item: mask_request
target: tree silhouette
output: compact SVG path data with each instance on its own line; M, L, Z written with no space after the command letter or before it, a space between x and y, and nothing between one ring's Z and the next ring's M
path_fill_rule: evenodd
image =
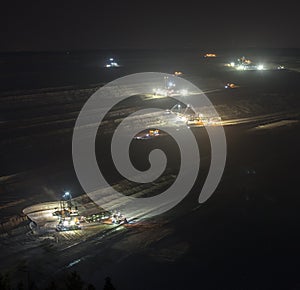
M116 290L114 286L113 286L111 282L111 278L110 277L106 277L105 280L105 284L103 290Z
M0 272L0 290L9 290L11 289L10 284L9 278L7 274L6 275L2 275Z
M86 289L87 290L95 290L97 289L93 286L95 285L89 284L88 285Z
M30 274L28 271L27 276L27 289L30 290L37 290L37 287L34 281L31 279Z
M84 283L81 278L79 274L75 271L72 272L67 276L66 281L66 288L69 290L82 290L83 288Z
M23 281L19 281L21 282L18 282L17 286L17 290L24 290L25 289Z
M44 289L46 290L56 290L57 288L57 286L53 280L52 280L49 285L49 286Z

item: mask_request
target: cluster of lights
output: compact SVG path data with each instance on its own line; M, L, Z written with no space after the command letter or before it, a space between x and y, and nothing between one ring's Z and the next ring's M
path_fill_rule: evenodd
M188 90L186 89L182 89L180 92L181 95L183 96L187 96L188 94Z
M182 96L187 96L189 93L187 89L185 89L175 90L176 84L174 81L171 80L170 81L168 76L165 76L164 79L164 88L155 88L153 89L153 93L154 95L169 96L173 94L178 94Z
M238 70L244 70L247 68L243 65L239 65L235 68Z
M166 95L168 95L168 91L165 89L161 89L157 88L159 89L153 89L153 93L156 95L168 96Z
M75 226L76 224L75 220L73 219L71 220L65 220L63 221L63 225L64 227Z
M264 70L265 68L263 64L254 65L251 60L244 58L246 57L241 57L243 58L238 59L238 63L232 62L228 63L224 65L232 68L234 68L237 70Z
M171 81L169 82L168 83L168 87L169 89L173 87L175 87L175 83Z
M187 96L189 93L187 89L183 89L176 91L172 90L174 89L168 88L170 89L164 89L156 88L152 90L155 95L167 96L173 94L178 94L182 96Z
M65 198L66 199L71 197L70 192L69 193L68 191L64 193L63 198Z
M244 65L240 64L242 65L233 66L231 67L235 67L237 70L248 70L253 69L260 70L264 70L265 68L263 64L260 64L252 68L251 66L250 68L246 65Z
M261 64L257 66L258 71L259 70L263 70L264 68L265 67Z
M105 67L119 67L119 64L116 62L115 62L113 58L111 58L109 59L110 63L105 65L107 66Z

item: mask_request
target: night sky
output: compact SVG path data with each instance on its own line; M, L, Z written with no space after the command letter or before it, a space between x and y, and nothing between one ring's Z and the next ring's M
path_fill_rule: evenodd
M193 2L184 0L176 1L126 1L8 1L2 3L0 15L1 28L1 40L0 51L47 50L97 49L108 48L217 48L270 47L300 47L300 31L297 5L286 1L270 1L266 2L242 1L233 3L228 1L217 2L213 1L197 1Z

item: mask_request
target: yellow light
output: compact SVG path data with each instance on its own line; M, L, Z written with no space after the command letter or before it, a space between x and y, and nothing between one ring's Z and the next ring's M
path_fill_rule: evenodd
M203 56L205 57L216 57L216 54L212 53L208 53Z
M182 75L182 72L178 71L176 71L175 70L174 75L179 76L177 75Z

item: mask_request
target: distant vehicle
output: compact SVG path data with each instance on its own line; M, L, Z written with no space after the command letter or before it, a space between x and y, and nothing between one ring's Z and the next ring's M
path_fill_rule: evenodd
M238 87L236 84L232 83L227 83L225 86L225 88L228 88L233 89Z
M187 119L186 123L188 126L193 125L202 125L200 126L204 125L202 118L198 117L193 117L195 118L191 118Z
M206 58L215 58L217 55L214 53L207 53L203 56Z
M159 129L151 129L138 135L133 139L139 140L143 140L148 139L159 136L161 134Z
M183 74L181 71L175 71L174 74L175 76L179 76Z
M149 130L149 135L152 136L158 136L160 133L161 132L157 129L153 129L155 130Z

